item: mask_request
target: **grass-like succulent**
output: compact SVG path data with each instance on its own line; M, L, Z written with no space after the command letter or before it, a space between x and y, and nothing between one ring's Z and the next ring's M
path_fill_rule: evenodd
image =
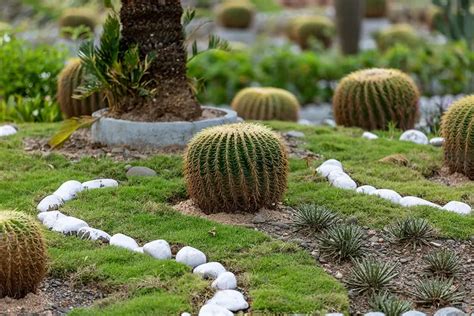
M323 233L318 239L320 243L320 250L323 256L325 257L342 261L343 260L358 258L363 256L365 250L364 243L364 233L362 229L355 225L340 224L332 227L323 232Z
M415 298L417 303L427 305L438 307L460 303L463 299L464 293L460 292L457 286L453 285L453 279L426 279L416 283L413 291L413 295Z
M424 259L427 266L425 270L429 273L436 276L444 278L448 278L457 276L461 272L461 267L460 260L457 254L451 250L443 249L431 253L427 255Z
M397 266L389 262L380 262L373 258L366 258L359 260L354 260L354 266L351 270L351 274L346 284L357 293L364 293L369 292L376 293L383 289L388 287L390 283L398 274L396 270Z
M313 204L306 204L299 206L296 210L294 221L295 225L302 228L308 228L312 230L317 232L328 228L334 225L340 221L340 217L334 213L330 210L322 206L318 206Z
M387 316L399 316L408 311L412 308L410 303L406 301L402 300L391 294L387 293L378 294L373 296L370 303L371 308L375 311L384 313Z
M427 220L419 218L413 218L409 218L401 219L390 225L386 227L386 231L390 240L395 243L411 244L414 246L425 244L427 244L432 238L436 236L436 232L432 226Z

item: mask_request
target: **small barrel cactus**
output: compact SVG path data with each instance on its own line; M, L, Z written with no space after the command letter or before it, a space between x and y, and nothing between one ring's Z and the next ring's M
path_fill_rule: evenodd
M232 102L232 108L237 112L239 116L245 119L256 120L272 120L293 121L297 121L300 107L298 100L293 94L286 90L275 88L245 88L236 95Z
M97 19L96 15L93 11L86 8L71 8L65 10L62 14L59 19L59 25L60 29L67 28L77 28L83 26L89 29L93 33L97 25ZM64 37L69 37L69 33L61 32Z
M472 180L474 180L474 95L462 98L449 107L448 111L444 115L442 119L441 130L441 135L445 138L444 149L445 161L452 172L457 172L462 173Z
M389 123L393 123L398 128L405 130L413 128L418 117L418 110L419 92L417 87L413 80L407 75L398 70L392 69L383 69L376 68L363 70L352 73L341 80L336 89L333 100L333 107L336 123L345 126L353 126L360 127L366 130L385 129L389 128Z
M276 203L280 201L287 187L288 165L287 153L280 137L266 127L260 125L247 123L233 124L209 128L199 133L190 141L185 156L185 175L188 191L192 199L203 211L208 213L225 212L254 212L263 207L274 207Z
M46 270L47 259L45 243L40 227L35 221L26 215L18 212L6 211L0 211L0 298L7 296L13 298L21 298L32 292L35 292L38 286L45 276Z
M368 18L378 18L385 17L387 13L387 0L366 0L365 8L365 16Z
M101 94L100 93L96 93L84 99L77 99L72 97L76 94L76 90L83 82L83 67L79 58L75 59L72 59L59 75L58 80L58 87L57 98L62 112L66 118L83 116L84 115L90 115L94 112L105 107L105 103Z
M232 0L223 3L217 7L216 12L218 24L226 28L242 29L246 29L250 27L253 21L255 13L255 7L250 2L244 1L238 1Z
M288 37L298 43L299 46L303 49L307 49L311 47L312 41L316 41L322 44L325 48L329 48L332 44L336 32L336 28L334 22L325 16L304 16L296 18L289 23Z
M420 44L420 38L417 34L416 30L408 24L395 24L375 34L375 39L377 46L379 50L384 51L398 44L406 45L407 47L411 47L416 46Z

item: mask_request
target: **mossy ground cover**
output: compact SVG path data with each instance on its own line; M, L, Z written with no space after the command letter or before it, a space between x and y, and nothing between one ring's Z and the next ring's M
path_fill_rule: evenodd
M182 158L175 155L160 155L131 163L152 168L158 172L158 177L127 179L124 174L125 163L115 162L105 157L100 159L84 158L77 162L70 161L61 155L53 153L47 156L28 154L23 151L22 138L36 136L41 137L50 136L59 126L55 124L37 124L33 125L20 125L20 134L0 141L0 209L16 209L34 215L37 202L44 196L54 191L62 182L72 179L83 181L103 177L115 178L121 182L119 189L105 189L81 193L78 199L64 205L63 212L86 220L90 225L112 233L126 233L142 243L156 239L165 239L174 244L186 244L202 249L212 261L219 261L238 275L240 284L247 290L254 311L283 312L313 312L321 310L348 311L348 293L343 286L317 266L311 256L293 245L274 240L255 230L224 225L198 218L181 215L170 208L174 202L187 198L182 172ZM87 284L93 282L108 288L113 292L104 304L87 309L76 310L75 314L108 314L113 315L152 314L177 314L184 311L195 311L204 298L210 294L208 283L192 275L187 267L172 261L161 261L120 249L47 232L52 275L67 278L73 277L76 282ZM305 133L304 146L326 159L333 158L341 160L348 172L357 182L395 190L403 195L414 195L442 204L452 200L459 200L474 205L474 186L472 182L452 188L425 178L442 165L442 149L397 141L399 132L381 133L382 139L371 141L360 138L361 130L305 127L296 124L271 122L270 126L281 131L300 130ZM427 218L446 237L467 238L474 235L474 216L463 216L426 207L403 208L378 198L332 188L325 180L316 176L303 160L292 159L289 188L284 203L292 205L308 202L324 205L339 213L357 217L360 224L380 228L398 218L410 215ZM378 162L381 158L396 153L403 154L409 159L409 165L404 167Z

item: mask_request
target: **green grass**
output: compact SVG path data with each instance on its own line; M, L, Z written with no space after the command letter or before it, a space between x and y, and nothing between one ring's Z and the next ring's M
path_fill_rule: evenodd
M103 229L110 233L126 233L142 243L156 239L165 239L174 244L186 244L203 250L212 261L219 261L238 275L239 282L248 292L253 310L259 312L299 312L310 313L327 310L348 311L347 293L342 285L317 266L311 256L294 245L275 240L262 233L253 230L225 225L194 217L181 215L170 207L171 201L187 198L182 173L182 161L180 156L157 156L133 163L154 168L158 173L158 177L126 179L124 173L125 163L116 163L105 157L100 159L84 158L77 162L73 162L56 153L46 156L26 154L22 148L22 138L26 136L40 136L51 135L58 126L54 124L20 125L20 134L0 141L0 209L15 209L35 215L35 207L41 198L51 193L64 181L72 179L83 181L95 178L110 177L121 181L118 189L106 189L84 192L75 200L67 203L61 210L65 213L86 220L91 226ZM73 313L82 315L107 314L114 315L177 314L184 311L197 312L199 307L209 296L209 282L200 280L190 273L190 269L173 261L161 261L127 251L50 232L46 232L51 260L50 275L68 278L79 284L93 283L109 289L113 294L103 303L88 309L78 309ZM208 233L215 230L215 236Z

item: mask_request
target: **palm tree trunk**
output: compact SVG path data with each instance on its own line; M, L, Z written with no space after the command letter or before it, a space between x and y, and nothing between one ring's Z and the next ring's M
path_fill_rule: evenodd
M136 118L147 121L164 120L192 120L198 118L202 112L187 79L186 68L187 54L184 45L184 35L181 23L183 10L179 0L122 0L122 7L120 11L120 15L122 26L122 33L121 47L125 49L137 44L143 57L150 53L155 53L156 57L150 69L150 79L156 80L157 96L152 100L139 100L144 104L139 104L131 114Z
M363 13L365 6L365 0L335 0L336 20L341 50L344 54L354 54L358 53L361 33Z

